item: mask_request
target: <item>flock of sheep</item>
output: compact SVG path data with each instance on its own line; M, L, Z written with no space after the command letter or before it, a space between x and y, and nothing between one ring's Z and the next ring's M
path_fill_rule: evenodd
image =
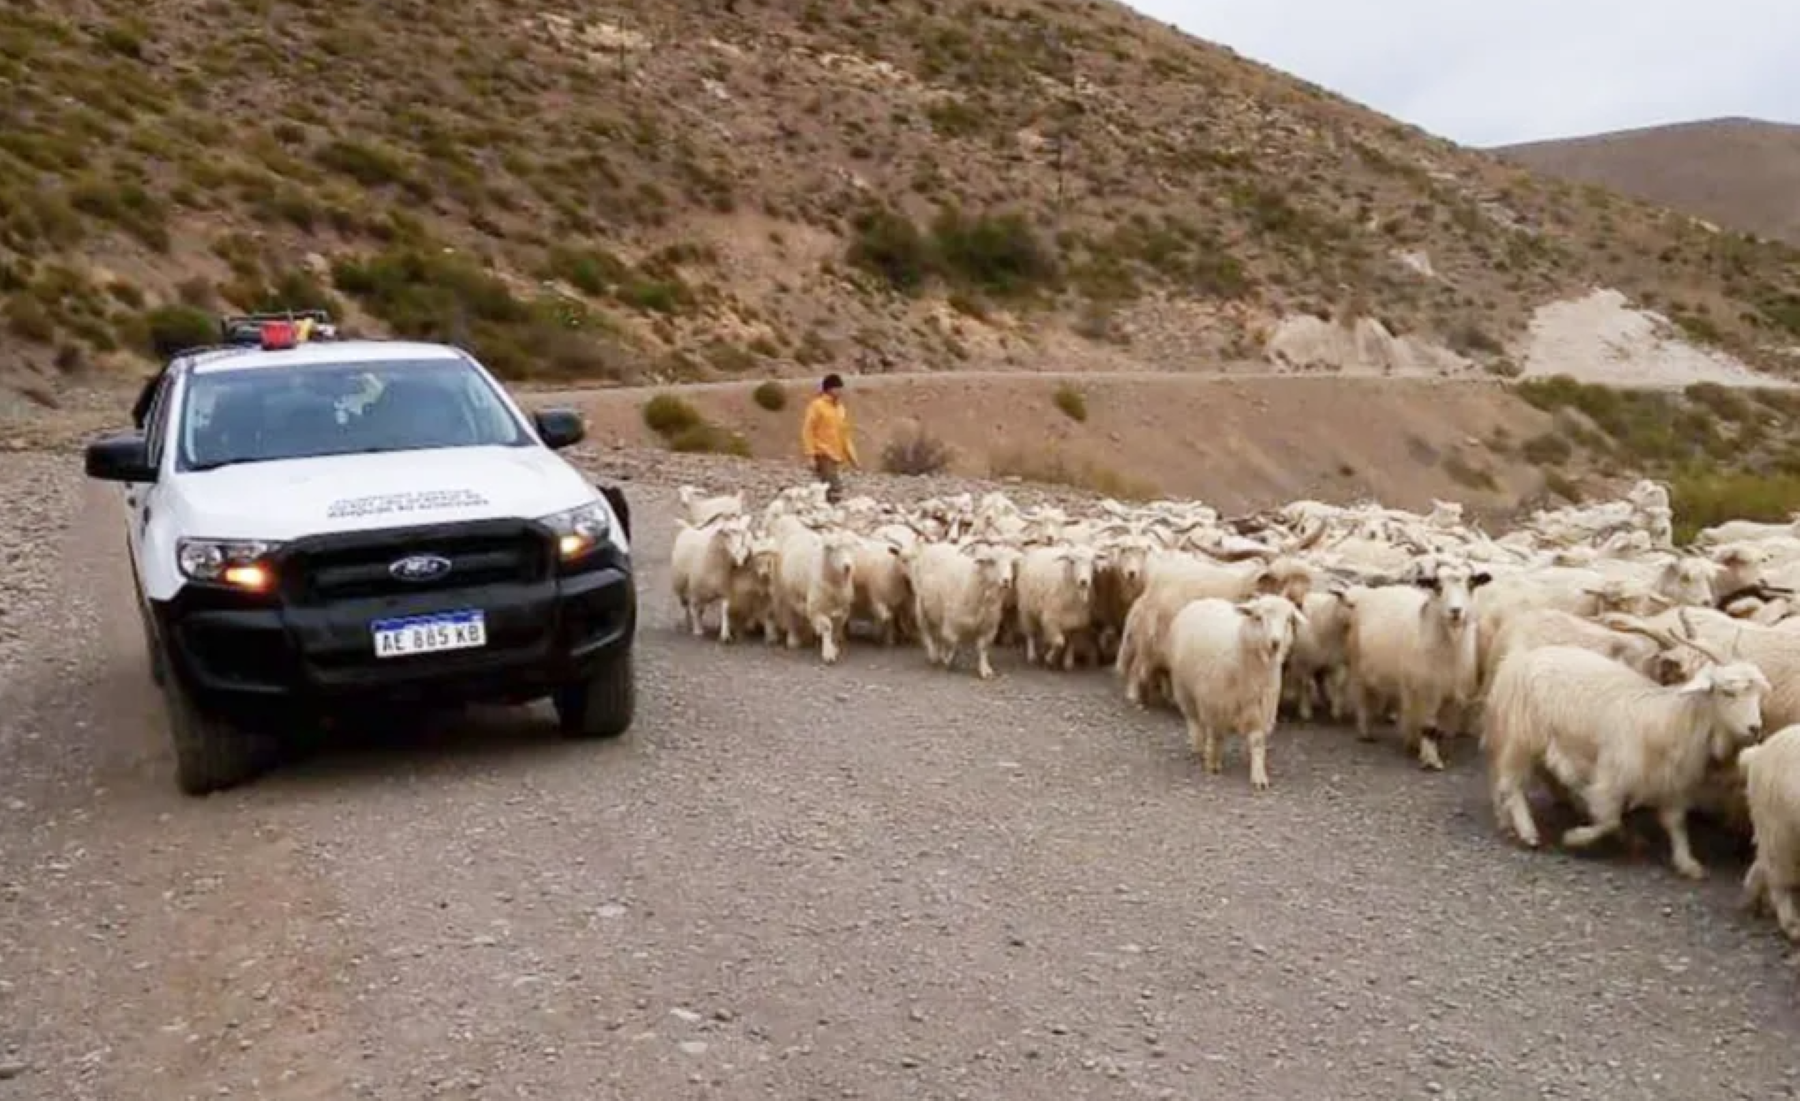
M1589 819L1561 836L1563 846L1584 847L1619 829L1625 811L1652 809L1670 841L1673 868L1694 879L1706 874L1688 845L1688 811L1709 812L1753 837L1757 855L1744 883L1747 906L1771 905L1786 937L1800 941L1800 714L1800 525L1735 521L1701 532L1690 547L1674 547L1667 487L1642 480L1621 500L1540 512L1497 539L1464 520L1459 504L1440 502L1426 515L1371 504L1343 507L1308 500L1234 520L1195 502L1099 503L1090 516L1017 505L1000 491L896 505L861 496L828 505L822 484L788 488L754 512L740 493L713 497L686 486L670 565L673 590L696 637L714 607L721 643L759 632L767 644L818 645L825 663L837 662L855 623L884 645L917 640L930 661L949 670L966 647L985 680L995 645L1022 644L1026 661L1064 669L1108 664L1134 704L1175 707L1208 771L1221 771L1221 738L1244 739L1253 787L1268 788L1267 745L1280 713L1350 719L1365 742L1390 716L1423 768L1442 770L1441 739L1477 736L1486 761L1497 827L1535 848L1541 837L1525 794L1535 782Z

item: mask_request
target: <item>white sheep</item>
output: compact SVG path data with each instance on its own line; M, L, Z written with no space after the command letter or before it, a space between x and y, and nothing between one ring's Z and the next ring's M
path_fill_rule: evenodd
M1310 723L1322 695L1331 718L1340 720L1347 712L1346 677L1346 646L1350 622L1349 608L1343 598L1343 592L1335 589L1315 589L1307 594L1301 608L1302 616L1283 672L1282 691L1284 699L1291 701L1301 721Z
M1463 708L1473 701L1478 685L1477 626L1472 605L1472 592L1491 581L1491 575L1456 560L1421 559L1412 583L1375 588L1357 585L1345 594L1351 621L1346 643L1349 690L1359 738L1372 740L1372 723L1379 706L1391 701L1397 706L1399 724L1407 751L1416 753L1423 768L1443 770L1438 738L1457 723Z
M727 595L722 607L721 641L730 642L734 633L760 627L766 645L773 645L780 639L773 610L776 556L776 545L766 537L755 536L751 540L748 567L735 569L731 572Z
M1025 644L1027 663L1036 663L1041 656L1046 667L1060 661L1065 671L1073 668L1075 655L1070 637L1089 628L1093 619L1097 552L1090 546L1065 544L1027 549L1017 566L1016 595L1018 628Z
M1167 631L1171 690L1186 723L1193 750L1202 756L1206 770L1217 775L1221 770L1221 742L1224 735L1242 736L1247 745L1252 789L1262 791L1270 786L1266 765L1266 749L1276 721L1284 663L1301 619L1300 610L1284 597L1265 594L1241 603L1207 597L1187 603L1172 620Z
M1176 552L1158 554L1149 559L1146 589L1128 613L1114 667L1125 683L1125 694L1130 701L1147 707L1167 673L1165 635L1168 624L1188 601L1212 596L1237 603L1256 595L1282 595L1297 606L1303 603L1314 582L1314 569L1294 557L1225 566Z
M671 551L670 577L672 589L682 609L691 632L697 638L704 634L703 615L712 605L722 603L719 632L720 642L731 642L731 617L730 600L736 576L748 572L752 549L749 517L742 515L704 525L693 525L681 520Z
M1007 595L1013 590L1018 552L1002 546L977 543L966 547L930 542L903 552L914 593L915 620L929 661L950 669L961 646L972 645L976 651L978 676L986 681L995 675L989 656L1004 615Z
M809 634L820 640L822 661L834 665L840 656L847 621L854 601L854 568L857 537L847 531L829 530L821 534L807 530L789 531L776 548L774 615L790 649L798 648Z
M854 554L854 599L851 616L873 623L883 646L894 646L902 629L910 624L912 599L911 584L900 556L907 542L887 537L857 537Z
M1712 762L1729 762L1735 751L1759 738L1762 724L1761 701L1770 683L1757 667L1743 662L1727 663L1702 650L1713 661L1685 683L1668 687L1591 650L1565 645L1513 652L1498 668L1485 703L1482 744L1488 758L1492 801L1498 821L1528 847L1537 847L1541 840L1526 799L1526 787L1541 768L1583 803L1591 823L1565 831L1561 842L1569 848L1583 848L1619 829L1624 811L1633 806L1653 808L1670 839L1672 864L1681 875L1700 879L1706 872L1692 854L1685 821Z
M1742 902L1745 909L1757 913L1765 903L1772 907L1782 933L1791 941L1800 941L1800 908L1796 907L1793 892L1800 883L1800 724L1784 726L1758 744L1744 748L1738 753L1737 764L1742 777L1755 846L1755 857L1744 878Z

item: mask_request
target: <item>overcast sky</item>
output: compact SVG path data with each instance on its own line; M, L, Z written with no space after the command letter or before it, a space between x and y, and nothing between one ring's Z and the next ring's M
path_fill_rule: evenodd
M1800 0L1125 0L1146 14L1466 145L1490 146L1719 116L1744 116L1800 123Z

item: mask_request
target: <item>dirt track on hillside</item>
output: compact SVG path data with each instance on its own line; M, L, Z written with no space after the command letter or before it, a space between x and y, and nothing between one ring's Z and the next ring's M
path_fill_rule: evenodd
M15 636L0 702L0 1098L275 1098L1070 1098L1075 1097L1756 1099L1795 1095L1795 981L1772 929L1733 917L1736 866L1720 862L1699 888L1648 862L1520 853L1495 838L1467 745L1444 776L1421 775L1391 743L1368 747L1336 730L1283 729L1272 748L1273 792L1253 797L1235 748L1222 778L1204 777L1171 718L1128 710L1104 676L1026 672L1007 660L994 684L928 669L918 653L855 649L840 668L761 648L727 650L673 633L661 566L669 537L667 493L634 486L645 602L640 725L614 746L560 744L541 715L477 714L310 757L232 794L194 801L177 796L119 553L119 516L108 490L80 486L70 457L24 456L0 474L9 504L3 626ZM19 548L23 525L69 526Z

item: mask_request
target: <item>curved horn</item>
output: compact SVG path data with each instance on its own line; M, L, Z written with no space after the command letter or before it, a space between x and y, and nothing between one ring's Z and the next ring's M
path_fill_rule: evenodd
M1706 657L1716 664L1726 664L1729 660L1719 655L1718 651L1699 641L1697 637L1698 632L1694 625L1688 611L1684 606L1677 614L1682 628L1680 637L1683 644Z

